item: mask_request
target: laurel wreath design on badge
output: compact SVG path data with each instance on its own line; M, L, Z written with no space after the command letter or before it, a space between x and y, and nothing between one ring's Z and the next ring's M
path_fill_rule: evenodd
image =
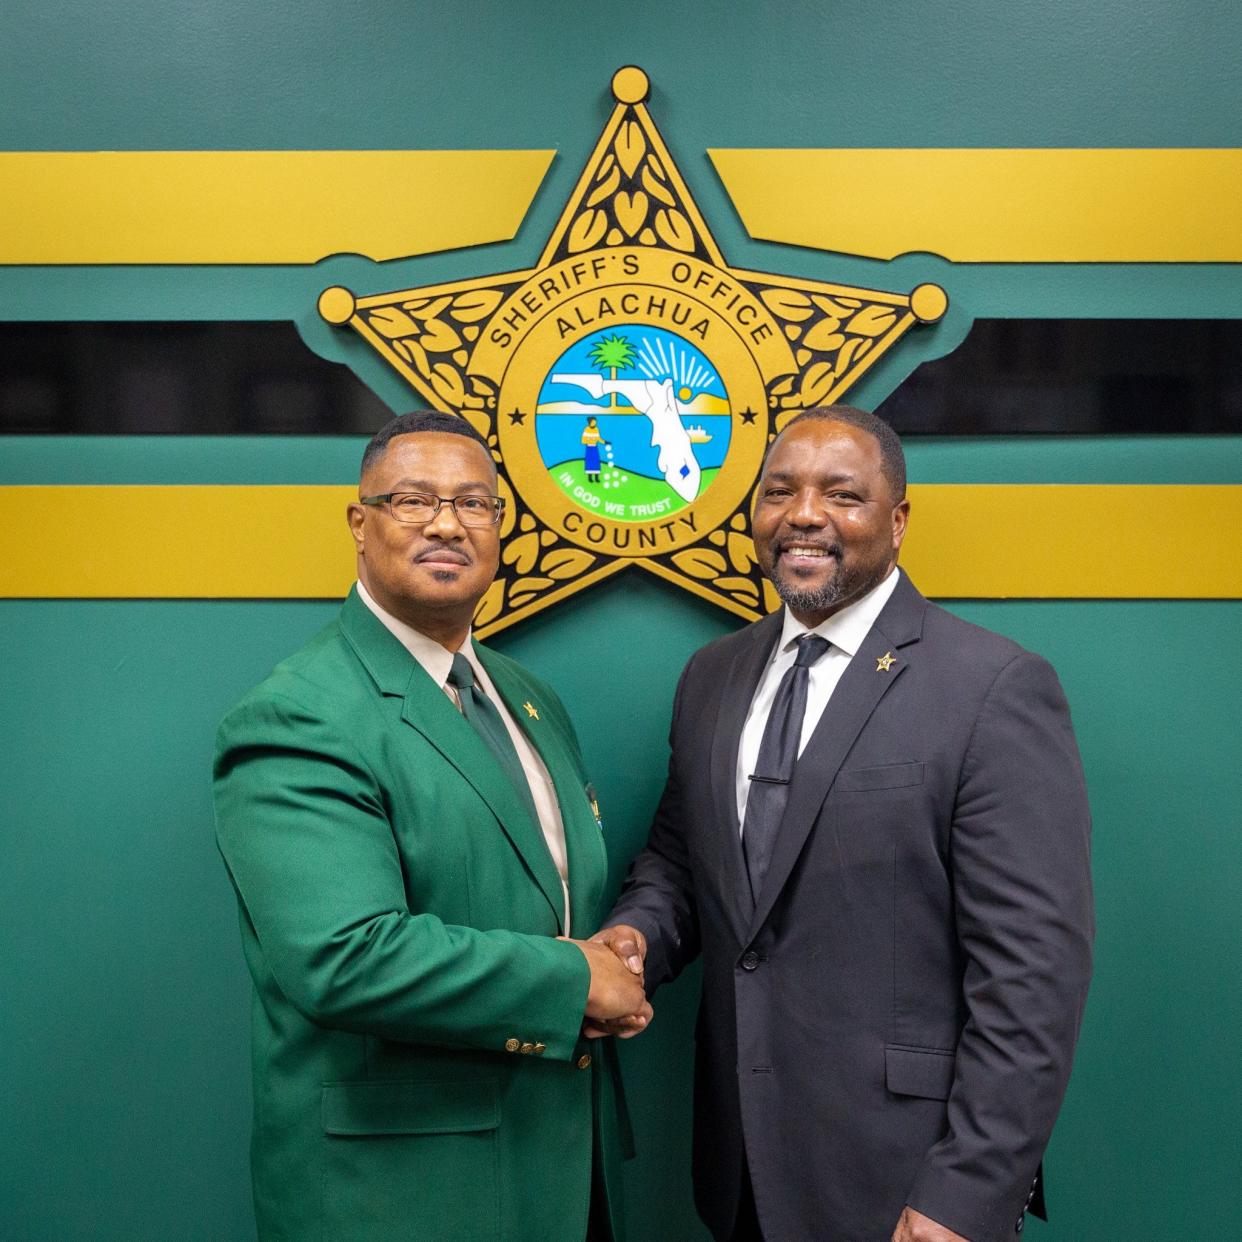
M904 295L729 268L648 113L649 80L641 68L626 66L612 80L615 108L536 266L529 270L365 296L334 286L321 293L318 311L330 324L354 329L432 405L467 418L492 446L506 503L501 571L475 612L476 633L484 638L631 566L639 567L751 621L777 606L775 595L759 571L749 530L749 506L767 443L802 409L837 401L912 325L940 320L949 302L941 287L927 283Z

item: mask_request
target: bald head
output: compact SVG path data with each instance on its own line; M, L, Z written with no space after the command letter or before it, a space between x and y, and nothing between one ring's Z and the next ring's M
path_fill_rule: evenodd
M887 484L894 504L905 498L907 485L906 467L903 447L899 437L889 424L871 412L847 405L834 405L809 409L790 420L769 449L769 453L782 436L800 423L808 421L830 421L842 423L859 429L873 438L879 447L882 473Z

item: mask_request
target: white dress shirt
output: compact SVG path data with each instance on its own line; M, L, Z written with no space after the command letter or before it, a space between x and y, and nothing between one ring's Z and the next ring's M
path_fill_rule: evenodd
M746 804L763 734L780 682L795 660L797 639L808 633L822 636L833 645L810 669L807 700L799 745L800 755L814 731L841 677L896 587L899 575L895 567L888 577L864 596L837 612L810 631L786 608L781 636L755 691L742 732L736 771L736 795L739 823L744 823Z
M568 870L564 828L554 785L545 765L525 734L513 718L480 662L468 632L460 651L470 664L476 681L496 708L513 742L528 783L541 829L561 880L564 897L564 926L566 935L570 935L570 910L567 880ZM355 584L360 599L395 637L460 710L456 689L447 683L455 653L390 614L373 599L362 583Z

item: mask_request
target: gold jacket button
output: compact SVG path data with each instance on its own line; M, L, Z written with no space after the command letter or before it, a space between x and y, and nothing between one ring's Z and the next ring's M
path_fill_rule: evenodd
M506 1051L511 1053L519 1051L520 1045L520 1041L515 1038L511 1038L506 1041L505 1046Z
M536 1055L546 1052L546 1045L542 1042L537 1042L534 1046L533 1050Z
M525 1043L521 1044L519 1051L523 1054L531 1054L535 1049L535 1045L529 1041Z
M584 1070L590 1067L592 1059L590 1054L584 1054L579 1057L576 1063L578 1068Z

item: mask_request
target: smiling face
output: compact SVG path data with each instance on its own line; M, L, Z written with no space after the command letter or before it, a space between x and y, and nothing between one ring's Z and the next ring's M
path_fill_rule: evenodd
M462 526L450 504L443 504L430 522L409 524L396 521L386 507L351 503L347 513L357 550L359 579L382 609L454 650L463 640L477 604L496 575L499 555L499 526ZM486 448L472 438L452 433L424 432L397 436L360 479L360 496L406 491L449 497L496 494L496 468Z
M824 419L808 419L796 423L779 436L767 456L754 507L752 527L759 565L797 619L811 628L878 585L894 567L905 532L909 503L895 498L883 473L880 446L871 434L848 423Z

